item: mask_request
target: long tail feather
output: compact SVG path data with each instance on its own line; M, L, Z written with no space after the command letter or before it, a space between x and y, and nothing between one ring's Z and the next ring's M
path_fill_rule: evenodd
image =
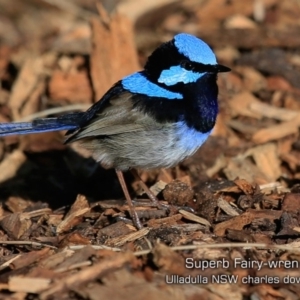
M79 128L80 120L83 114L84 113L73 113L75 114L70 114L56 118L37 119L32 122L27 122L5 123L0 123L0 136L19 135L27 134L32 133L39 133L55 131L66 130L71 130L73 131Z

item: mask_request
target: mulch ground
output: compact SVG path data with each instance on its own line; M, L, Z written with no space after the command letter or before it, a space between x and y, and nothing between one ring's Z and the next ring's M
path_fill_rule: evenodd
M139 174L163 204L162 209L153 208L132 174L125 175L144 229L137 231L129 218L129 212L114 171L101 168L79 144L63 145L64 133L59 132L24 136L13 136L0 139L0 299L235 299L300 299L300 143L299 138L300 114L300 2L296 0L227 1L223 0L197 1L152 0L130 1L104 1L105 8L95 1L0 0L0 122L23 121L86 109L101 97L112 84L124 76L141 68L149 54L160 44L179 32L188 32L203 38L214 50L220 63L232 68L231 73L221 74L218 79L220 112L213 134L195 155L173 169L147 171L139 170Z

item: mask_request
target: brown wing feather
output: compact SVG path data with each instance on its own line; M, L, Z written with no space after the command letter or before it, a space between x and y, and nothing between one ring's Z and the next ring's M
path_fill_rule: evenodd
M98 136L103 136L112 135L129 132L145 130L148 126L154 125L152 120L146 115L140 113L137 109L133 107L133 103L131 99L132 95L128 92L123 92L122 94L112 97L103 108L103 109L96 114L85 126L69 137L68 136L67 142L71 142L86 138Z

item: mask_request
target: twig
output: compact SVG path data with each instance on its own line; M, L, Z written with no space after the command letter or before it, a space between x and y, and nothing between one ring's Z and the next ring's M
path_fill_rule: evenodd
M290 251L300 251L299 249L290 246L284 245L272 245L264 243L223 243L219 244L212 244L206 245L208 244L200 245L187 245L171 247L170 248L174 251L195 250L195 249L204 248L210 249L215 248L233 248L237 247L256 248L263 248L283 250ZM138 251L134 252L134 255L137 256L145 255L151 253L151 250L141 250L143 251Z
M223 243L219 244L212 244L206 245L208 244L196 245L187 245L170 247L173 251L177 251L194 250L202 248L212 249L219 248L233 248L237 247L256 248L263 248L283 250L290 251L300 251L297 248L286 245L272 245L265 243ZM117 252L122 251L122 250L118 248L110 247L103 245L89 245L92 247L97 250L101 249L105 249ZM153 247L150 249L133 252L135 256L139 256L148 254L152 252ZM87 245L76 245L74 246L68 246L68 249L73 250L79 250L85 247Z
M106 246L104 245L88 245L90 246L94 249L97 250L105 249L106 250L110 250L115 252L119 252L122 250L119 248ZM83 249L83 248L87 246L87 245L73 245L71 246L67 246L67 249L74 250L74 251Z
M0 244L3 245L28 245L40 247L47 247L53 249L57 249L57 247L50 245L37 242L31 241L0 241Z
M80 262L67 267L65 267L59 268L54 270L55 273L60 273L72 270L79 268L88 266L92 265L92 262L90 261L82 261L84 262Z
M14 260L18 259L21 255L22 254L19 254L9 260L3 263L0 267L0 271L8 267Z

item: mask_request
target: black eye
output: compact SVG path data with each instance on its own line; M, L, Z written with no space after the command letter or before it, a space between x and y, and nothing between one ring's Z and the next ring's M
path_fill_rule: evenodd
M194 69L192 68L194 68L192 63L191 62L187 60L185 60L181 61L181 65L180 63L181 67L182 67L187 70L189 71Z

